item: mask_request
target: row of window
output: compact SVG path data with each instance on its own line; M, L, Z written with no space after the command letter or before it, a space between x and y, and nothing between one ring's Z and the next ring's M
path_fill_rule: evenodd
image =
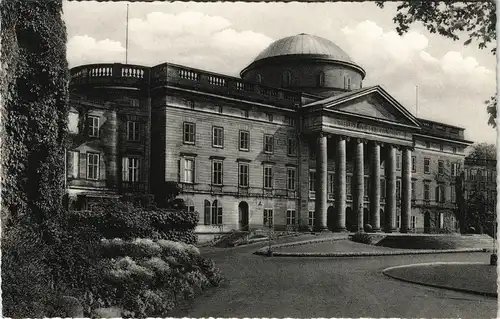
M122 181L131 182L139 182L140 178L140 159L137 157L122 157ZM100 180L100 169L101 153L86 152L86 174L85 178L91 180ZM80 152L76 151L69 151L68 155L70 163L70 168L67 173L67 177L76 179L80 178Z
M484 181L493 182L495 178L496 174L496 171L488 170L473 169L469 169L465 171L466 175L466 178L470 181Z
M87 120L87 124L89 137L99 138L100 134L100 118L97 116L88 116ZM140 141L140 123L135 121L127 121L127 141Z
M183 139L184 144L189 144L194 145L196 141L196 131L194 123L184 122ZM212 147L217 148L224 148L224 127L213 126L212 131ZM250 151L250 131L241 130L239 131L238 148L241 151ZM274 154L274 136L270 134L264 134L263 145L263 149L266 154ZM297 143L295 138L288 138L287 153L290 156L297 156Z
M195 183L195 163L194 158L186 157L181 160L181 177L180 181L184 183ZM212 177L211 184L215 186L223 186L223 160L212 159ZM244 162L240 162L238 170L238 187L249 187L249 163ZM263 187L266 189L274 189L274 166L265 164L263 168ZM297 186L296 184L297 170L295 167L287 167L287 175L286 186L288 191L295 191ZM440 184L436 187L435 200L441 202L445 202L445 185ZM309 173L309 191L314 194L316 187L316 172L312 169ZM334 173L328 173L328 181L327 190L328 194L334 194ZM352 190L352 175L346 175L346 194L350 197ZM424 180L424 200L430 200L430 183ZM364 196L369 197L370 182L369 177L365 177L364 188ZM385 177L380 179L381 197L386 197ZM396 179L396 195L398 199L401 198L401 179ZM411 181L411 198L416 200L416 181ZM451 201L455 203L455 186L450 184Z

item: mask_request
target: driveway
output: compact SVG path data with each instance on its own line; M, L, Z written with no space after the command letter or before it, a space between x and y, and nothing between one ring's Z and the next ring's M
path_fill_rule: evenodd
M260 246L206 251L206 256L214 259L226 279L222 287L197 298L188 309L180 310L174 316L201 317L447 317L476 318L496 318L497 302L495 298L474 295L412 284L389 278L381 273L385 268L400 265L429 262L467 261L474 262L489 262L489 253L470 253L400 256L385 256L354 258L307 258L286 257L270 258L251 254Z

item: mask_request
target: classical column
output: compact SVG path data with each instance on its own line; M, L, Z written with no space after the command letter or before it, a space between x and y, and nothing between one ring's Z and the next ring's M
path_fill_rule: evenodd
M315 231L323 231L327 230L327 136L321 132L318 137L317 141L316 158L316 178L315 205Z
M355 142L355 148L354 171L354 180L355 186L353 200L353 209L356 213L357 217L357 225L358 231L362 231L364 228L363 222L364 192L364 141L358 138Z
M370 187L371 185L370 194L370 203L371 225L373 231L380 231L380 185L380 178L381 174L380 169L381 164L380 157L380 144L377 142L372 142L371 147L371 158Z
M386 183L386 190L385 209L387 218L386 223L386 232L391 232L396 230L396 149L393 145L388 145L387 149L387 153L385 169Z
M408 148L404 148L402 154L402 191L401 214L401 225L400 232L407 233L410 229L411 203L411 159L412 161L411 150Z
M335 211L336 209L335 218L334 231L346 231L346 138L342 136L338 136L336 141L335 156Z

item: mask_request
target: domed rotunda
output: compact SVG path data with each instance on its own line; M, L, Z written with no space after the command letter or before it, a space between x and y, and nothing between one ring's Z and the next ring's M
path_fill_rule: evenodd
M242 79L263 84L267 86L280 87L326 97L362 87L362 81L366 74L363 68L357 64L339 46L328 40L320 37L302 33L298 35L282 38L272 43L256 57L254 61L240 73Z

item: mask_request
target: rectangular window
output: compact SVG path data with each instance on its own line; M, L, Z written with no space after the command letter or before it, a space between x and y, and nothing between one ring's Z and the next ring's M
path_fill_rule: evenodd
M346 195L348 196L352 195L352 177L351 175L347 175L346 178Z
M192 159L184 159L184 182L187 183L194 183L194 160Z
M287 168L287 189L293 191L295 190L295 183L296 169L294 168L289 168L291 167Z
M245 163L240 163L239 166L239 186L242 187L248 187L249 185L249 164Z
M368 197L369 195L369 179L368 177L364 177L364 197Z
M264 166L264 188L271 189L273 188L273 167L271 166Z
M88 122L89 136L92 137L99 137L99 117L95 116L89 116L88 118Z
M416 199L416 183L417 182L413 181L411 183L411 199L414 200Z
M401 155L399 154L397 154L396 159L396 168L397 170L401 170Z
M222 225L223 223L223 208L219 202L220 201L214 200L213 204L212 205L212 224L215 225Z
M296 123L294 118L290 117L286 117L286 123L291 126L295 126Z
M381 198L385 198L386 196L386 182L385 178L381 178L380 181L380 194Z
M444 145L442 144L440 144L440 151L443 151L444 149Z
M273 115L269 113L267 114L267 118L269 122L273 122Z
M139 107L140 105L140 100L136 98L129 98L130 105L134 107Z
M429 174L430 172L430 158L424 158L424 172L425 174Z
M412 163L411 161L412 172L415 173L416 171L416 156L412 156Z
M438 174L444 174L444 162L443 160L439 160L438 163Z
M424 182L424 200L428 201L429 199L430 201L430 185L428 183Z
M400 215L396 215L396 228L398 228L398 230L401 226L401 217Z
M265 136L264 134L264 152L268 154L272 154L274 150L274 139L272 135L270 135L266 134Z
M221 148L223 147L224 139L224 129L221 127L215 127L214 125L213 129L213 133L212 142L213 140L212 146L215 147Z
M401 180L397 179L399 180L396 180L396 197L398 200L401 199Z
M139 166L139 158L129 157L123 157L122 160L122 181L129 182L138 182L139 180L140 173Z
M476 177L477 171L473 169L471 171L470 169L469 178L472 181L476 181L477 178Z
M457 176L457 163L451 163L451 176L453 177Z
M328 173L328 194L334 195L334 174L332 173Z
M68 151L67 158L67 177L70 178L78 178L79 174L80 152L76 151Z
M430 148L430 142L427 142L426 140L425 145L426 148Z
M311 192L315 192L315 186L316 172L314 171L310 171L309 174L309 191Z
M263 218L263 220L264 226L272 227L273 225L273 209L264 209Z
M296 156L297 148L297 144L295 139L294 138L290 138L288 139L288 143L287 152L288 156Z
M79 131L78 127L79 115L78 113L70 112L69 111L68 118L68 132L71 133L78 133Z
M183 126L183 142L186 144L194 144L195 142L195 124L193 123L185 122Z
M411 216L411 227L412 229L416 229L416 216Z
M295 210L287 210L286 219L286 225L295 225L296 223L296 219Z
M313 227L314 227L315 217L315 212L313 211L309 211L308 214L308 226Z
M453 153L456 154L457 152L457 148L455 147L453 147Z
M87 153L87 179L96 180L100 179L99 178L99 167L100 155L96 153Z
M446 185L440 185L438 186L439 194L439 202L444 203L446 201L445 186Z
M248 131L240 130L239 133L239 150L246 151L250 150L249 149L249 142L250 134Z
M214 160L212 166L212 184L214 185L221 186L223 183L223 162L219 160Z
M134 121L127 121L127 139L130 141L138 141L140 140L140 136L139 123Z
M455 185L450 185L450 192L451 202L454 203L456 202L456 190Z
M223 110L222 106L215 106L215 111L220 114L224 113L223 112Z

